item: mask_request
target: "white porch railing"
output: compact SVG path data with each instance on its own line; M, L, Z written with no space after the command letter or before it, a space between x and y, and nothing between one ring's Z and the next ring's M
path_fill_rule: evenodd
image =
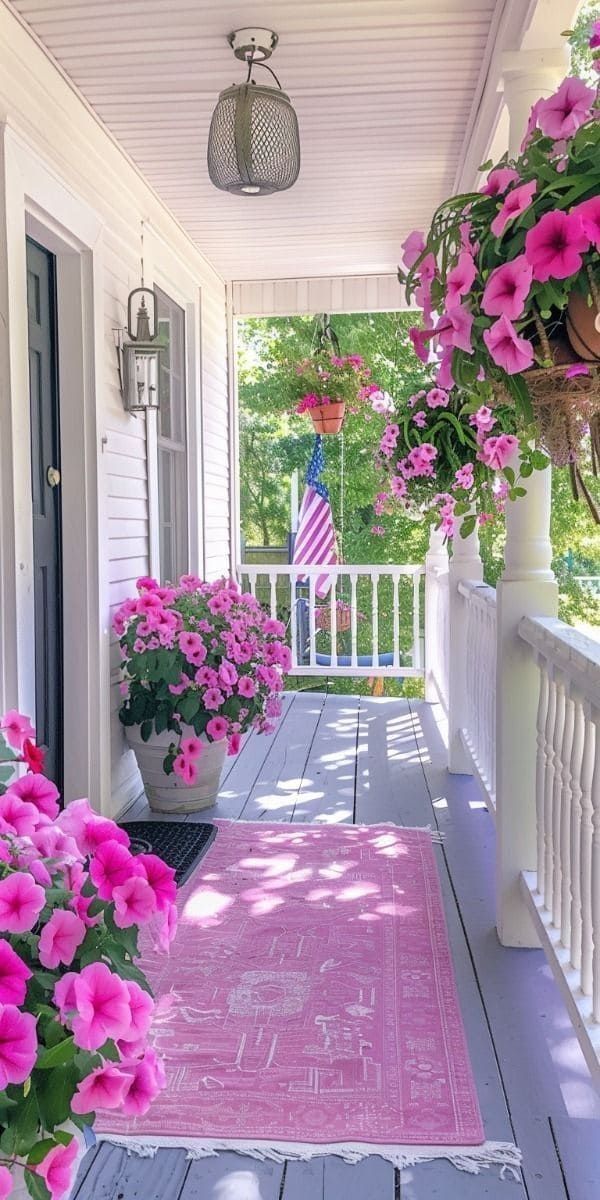
M474 771L481 783L491 812L495 813L496 773L496 691L497 623L496 592L494 588L476 581L460 581L457 590L463 598L466 610L466 675L465 724L461 731L465 748L472 762Z
M292 660L291 675L356 677L363 676L420 677L424 675L423 661L421 583L424 573L423 565L340 565L324 567L293 566L285 564L241 564L237 571L240 582L262 601L274 616L288 623ZM327 596L321 600L316 594L316 580L325 574L331 579L331 586ZM345 646L340 637L343 632L346 642Z
M426 679L426 699L430 702L439 702L447 715L449 704L449 677L450 665L449 642L449 583L447 550L434 542L434 548L427 556L426 570L425 613L426 641L425 645Z
M593 1070L598 1073L600 1052L600 645L557 619L524 617L519 626L520 637L532 648L540 675L537 727L537 872L522 872L522 888L557 979L562 986L573 1020L581 1035L583 1049Z

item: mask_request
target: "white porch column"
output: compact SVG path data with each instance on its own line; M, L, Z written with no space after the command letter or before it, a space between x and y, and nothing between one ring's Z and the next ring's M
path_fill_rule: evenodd
M467 626L468 614L464 598L459 594L458 583L469 580L480 582L483 580L483 567L479 549L479 539L477 525L467 538L460 537L460 520L452 544L452 554L449 564L449 702L448 725L448 768L450 772L472 774L472 767L462 741L461 731L467 724L466 695Z
M444 656L443 631L438 626L443 619L444 604L448 604L448 597L440 596L441 588L448 589L448 553L444 536L440 530L431 526L429 546L425 559L425 700L429 703L436 703L439 698L435 681L447 668L447 660L440 662L439 657Z
M536 870L536 727L539 675L529 648L518 637L518 625L523 616L557 616L559 591L551 568L552 550L550 539L551 469L533 474L526 482L527 497L507 503L505 565L497 590L497 782L496 811L497 845L496 853L497 927L501 943L512 946L535 946L539 942L519 891L519 875L522 870ZM509 152L518 155L533 102L554 91L567 71L567 61L562 50L521 51L504 57L504 89L510 120Z

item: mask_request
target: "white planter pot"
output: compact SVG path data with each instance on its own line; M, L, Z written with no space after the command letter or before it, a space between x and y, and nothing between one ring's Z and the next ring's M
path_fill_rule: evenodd
M159 735L154 732L146 743L142 740L139 726L124 727L128 743L135 752L147 799L152 811L163 813L184 813L197 812L214 804L218 793L227 744L225 739L217 742L209 742L202 737L203 753L197 761L198 779L194 785L188 786L176 774L166 775L163 769L163 761L170 744L177 738L172 732L166 731ZM196 737L192 727L183 726L183 737Z
M78 1145L78 1151L73 1170L71 1195L74 1195L77 1174L87 1150L96 1142L91 1126L88 1130L88 1137L76 1126L70 1122L61 1127L67 1132L74 1134ZM25 1168L18 1163L12 1168L13 1180L13 1187L8 1200L31 1200L30 1194L25 1181Z

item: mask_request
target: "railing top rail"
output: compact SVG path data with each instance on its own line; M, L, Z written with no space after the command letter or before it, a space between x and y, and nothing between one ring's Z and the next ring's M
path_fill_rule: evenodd
M474 580L462 580L458 582L458 588L459 594L469 601L479 601L487 605L495 607L497 603L496 589L484 583Z
M406 564L398 565L382 564L364 565L346 564L320 565L263 563L239 563L237 569L238 573L251 574L273 574L315 577L322 575L361 575L370 576L374 574L394 576L406 575L410 577L425 574L425 568L423 564Z
M554 668L561 672L589 699L600 707L600 643L556 618L528 617L522 619L519 625L519 636L529 644L538 655L543 658Z

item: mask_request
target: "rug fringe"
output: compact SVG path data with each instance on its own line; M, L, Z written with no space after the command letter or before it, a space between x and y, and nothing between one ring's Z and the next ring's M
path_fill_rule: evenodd
M358 828L373 829L378 827L391 828L398 830L406 830L410 832L429 833L434 844L442 844L445 840L445 833L437 828L433 828L430 824L422 826L405 826L393 821L378 821L372 824L361 822L346 826L346 828ZM281 822L273 822L269 824L276 824L282 828L289 827L295 829L303 828L314 829L319 827L320 821L311 822L295 822L291 823ZM214 825L240 825L239 821L226 818L215 818ZM243 825L264 827L265 823L258 821L247 821Z
M438 1159L446 1159L458 1169L471 1174L479 1174L480 1170L496 1166L500 1167L500 1178L505 1179L508 1175L520 1181L521 1152L513 1143L488 1141L478 1146L442 1146L380 1145L372 1143L350 1143L308 1144L288 1142L269 1143L256 1140L252 1141L220 1139L208 1139L184 1141L175 1138L137 1139L102 1133L98 1137L141 1157L154 1157L161 1147L185 1149L187 1159L198 1160L215 1156L220 1152L231 1151L261 1161L267 1160L282 1163L287 1160L306 1161L319 1156L336 1155L349 1164L356 1164L371 1155L378 1155L399 1169Z

